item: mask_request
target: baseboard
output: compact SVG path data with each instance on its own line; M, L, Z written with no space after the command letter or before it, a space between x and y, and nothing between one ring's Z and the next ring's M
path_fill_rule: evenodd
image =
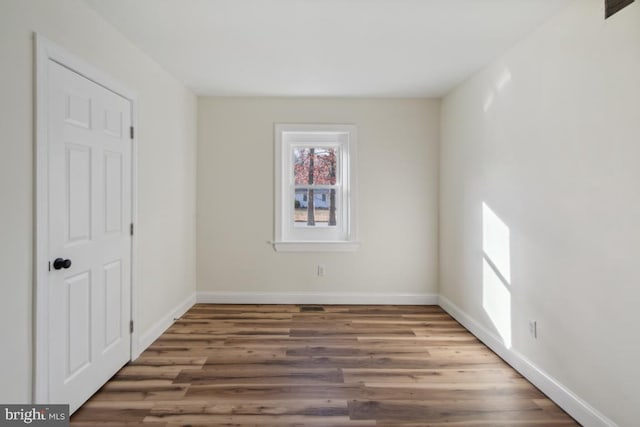
M446 298L439 295L439 305L447 312L485 344L489 347L521 374L537 387L559 406L585 427L618 427L615 423L590 405L557 380L545 372L521 354L514 350L508 349L498 337Z
M138 343L139 355L146 349L170 327L174 323L174 319L181 317L187 311L196 303L196 294L194 293L181 302L166 315L158 321L150 328L141 335Z
M378 305L390 304L397 305L438 305L438 298L437 294L390 294L368 293L294 293L272 292L237 292L215 291L198 291L197 296L197 303L227 304L317 304L338 305L342 304L357 305L361 304Z

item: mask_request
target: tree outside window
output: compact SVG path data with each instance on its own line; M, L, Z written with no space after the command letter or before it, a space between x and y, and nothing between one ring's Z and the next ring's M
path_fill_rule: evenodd
M295 191L295 206L294 221L300 225L313 226L320 225L337 226L336 213L336 191L337 177L338 147L331 146L327 147L293 147L293 167Z

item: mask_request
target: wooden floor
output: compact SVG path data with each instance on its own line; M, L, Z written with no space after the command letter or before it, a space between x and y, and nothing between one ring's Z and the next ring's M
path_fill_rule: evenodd
M437 306L324 306L325 312L301 312L300 306L212 305L197 304L134 362L127 365L71 418L73 426L110 426L125 425L162 426L448 426L569 426L577 423Z

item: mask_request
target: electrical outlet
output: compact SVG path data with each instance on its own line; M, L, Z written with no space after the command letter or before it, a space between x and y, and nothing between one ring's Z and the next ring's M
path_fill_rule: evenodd
M317 276L321 277L324 276L325 276L325 266L321 264L318 264L317 267Z
M537 339L537 321L533 320L529 320L529 332L531 336L535 339Z

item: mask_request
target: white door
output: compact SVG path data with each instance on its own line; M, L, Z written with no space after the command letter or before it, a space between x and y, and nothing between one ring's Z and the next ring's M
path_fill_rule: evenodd
M49 287L49 399L51 403L69 403L72 413L130 359L131 251L130 225L132 216L131 203L131 102L105 88L50 60L48 81L49 93L48 123L49 159L49 254L50 258Z

